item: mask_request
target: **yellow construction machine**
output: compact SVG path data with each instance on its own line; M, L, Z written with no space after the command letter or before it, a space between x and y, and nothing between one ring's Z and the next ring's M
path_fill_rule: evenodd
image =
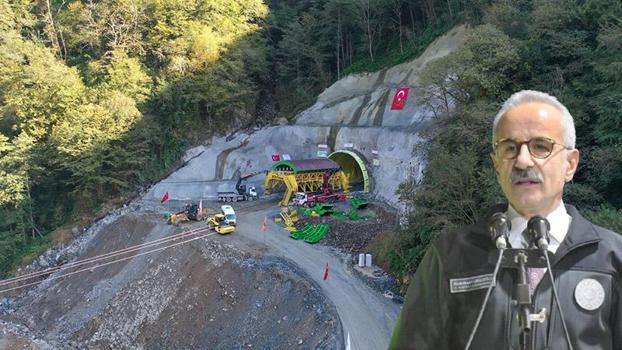
M212 216L207 219L207 225L209 229L213 230L222 235L231 233L235 231L235 226L227 224L225 218L225 214L219 213Z
M199 205L195 204L189 204L185 206L183 210L176 213L170 214L169 219L169 224L177 225L182 222L191 221L199 221L203 220L207 217L208 213L208 208L203 208Z

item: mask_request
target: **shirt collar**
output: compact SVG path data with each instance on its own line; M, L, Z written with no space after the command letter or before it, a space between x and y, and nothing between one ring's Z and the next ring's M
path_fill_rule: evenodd
M558 245L562 242L567 235L570 224L571 217L569 216L562 200L559 205L554 211L553 211L546 216L546 218L550 224L550 238L555 240ZM510 240L515 243L521 239L522 239L521 234L527 228L528 218L523 217L509 204L506 214L511 223Z

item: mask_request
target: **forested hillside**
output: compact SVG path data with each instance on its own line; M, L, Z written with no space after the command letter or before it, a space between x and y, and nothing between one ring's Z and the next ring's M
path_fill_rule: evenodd
M465 47L430 66L421 79L430 95L416 103L425 103L438 114L420 149L430 159L421 182L403 184L399 195L412 211L407 226L384 244L381 260L395 275L406 276L413 272L428 242L441 232L475 220L489 204L501 200L489 157L491 120L503 100L519 89L530 88L551 92L570 108L577 124L578 145L582 155L579 171L565 198L600 224L622 231L622 22L622 2L615 0L519 0L515 1L415 0L117 0L89 1L43 0L0 0L0 277L49 246L47 235L60 226L85 224L112 206L124 203L139 190L168 173L189 146L239 129L270 123L280 117L290 118L309 105L322 90L348 73L379 70L415 57L435 38L457 24L467 23L470 27ZM447 102L444 108L430 102L436 98Z
M109 207L123 203L140 189L169 172L188 146L207 140L211 134L225 134L237 129L269 123L278 117L290 117L311 103L317 94L347 72L376 69L411 58L434 38L459 20L465 5L458 1L428 1L422 2L366 0L280 1L244 0L153 0L55 1L0 0L0 276L48 248L48 233L65 225L78 226L104 214Z
M196 1L4 1L0 3L0 213L0 265L5 272L17 257L34 244L44 250L46 233L70 221L92 220L99 206L111 200L119 204L137 188L167 171L187 146L215 131L223 132L249 121L253 116L258 83L267 73L265 40L261 31L268 12L267 6L258 0L200 2Z
M429 242L440 233L475 221L493 204L505 201L496 182L491 157L492 121L502 102L514 92L524 89L534 89L548 92L558 97L568 108L576 121L577 147L581 153L579 169L572 182L565 186L564 202L574 205L594 222L622 233L622 108L622 2L610 0L573 1L569 0L519 1L497 1L485 7L479 20L474 21L463 48L429 66L422 79L422 84L431 87L427 101L431 98L456 102L456 110L450 111L441 104L436 110L437 117L419 151L424 152L429 160L421 183L403 183L399 194L412 210L407 225L384 246L383 260L396 275L405 277L414 272Z

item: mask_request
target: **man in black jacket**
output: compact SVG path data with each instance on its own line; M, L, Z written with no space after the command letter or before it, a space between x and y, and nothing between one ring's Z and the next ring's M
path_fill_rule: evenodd
M414 349L423 350L464 349L492 278L492 273L499 253L489 236L487 224L492 213L504 212L511 223L508 242L514 249L528 246L524 233L529 219L537 215L546 217L550 224L550 243L547 250L552 254L551 266L570 340L574 349L622 349L622 280L622 236L592 224L581 216L575 208L562 202L563 185L572 179L579 161L579 151L575 149L575 131L572 117L566 108L554 97L537 91L521 91L509 97L493 122L493 157L498 181L510 204L495 207L476 224L440 237L431 244L412 281L392 338L390 349ZM516 306L512 301L517 269L500 269L484 314L471 344L471 349L518 349L520 331ZM530 269L528 274L533 313L545 315L544 323L534 322L526 344L529 349L568 349L559 310L554 301L551 281L545 269Z

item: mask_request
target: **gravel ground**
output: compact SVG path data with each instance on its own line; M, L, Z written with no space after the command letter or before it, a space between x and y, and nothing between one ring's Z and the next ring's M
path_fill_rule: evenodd
M331 349L343 347L343 332L335 306L323 294L318 284L294 263L276 256L264 255L249 244L232 245L232 236L211 235L189 243L55 280L48 279L38 286L2 298L0 314L0 348L68 349L135 348L153 349L168 348L215 348L219 349L242 348L310 348ZM164 218L156 213L127 212L99 226L95 234L68 248L78 252L81 259L170 235L179 230L204 227L204 223L191 223L178 228L166 224ZM58 272L49 277L60 276Z

